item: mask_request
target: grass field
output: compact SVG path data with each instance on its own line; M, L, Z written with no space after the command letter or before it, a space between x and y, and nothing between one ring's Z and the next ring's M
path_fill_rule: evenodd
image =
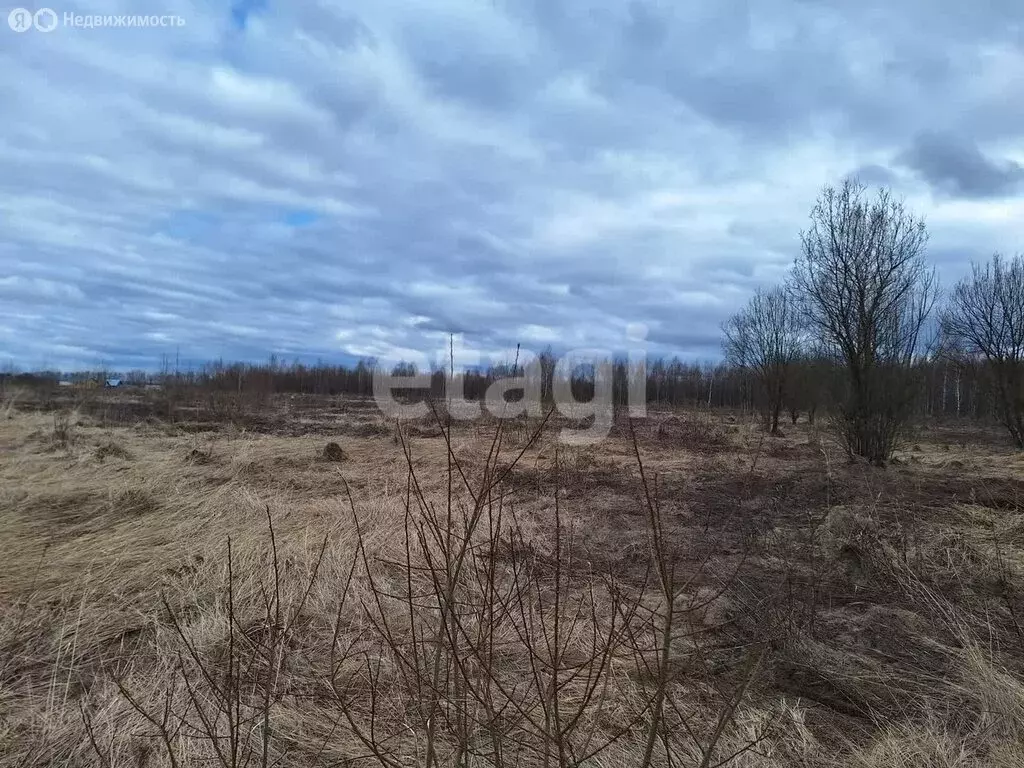
M412 765L769 766L1022 766L1024 756L1024 457L1005 448L998 433L950 425L924 425L889 468L850 463L824 430L801 423L776 438L727 413L657 411L589 449L559 445L557 422L458 423L448 432L430 420L397 428L363 401L275 399L244 426L183 416L176 424L143 417L116 397L69 414L14 406L0 410L0 766Z

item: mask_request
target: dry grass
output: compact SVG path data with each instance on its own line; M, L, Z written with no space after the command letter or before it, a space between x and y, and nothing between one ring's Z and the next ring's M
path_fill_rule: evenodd
M625 424L593 451L559 446L535 423L515 422L495 445L496 426L390 425L362 406L298 411L267 412L260 432L226 422L201 431L140 420L104 427L105 418L5 410L0 435L0 766L399 765L786 766L1018 766L1024 764L1024 511L1016 500L1024 463L1014 453L925 435L887 470L845 464L825 437L802 426L777 440L711 415L663 415L632 433ZM328 440L341 446L337 462L322 459Z

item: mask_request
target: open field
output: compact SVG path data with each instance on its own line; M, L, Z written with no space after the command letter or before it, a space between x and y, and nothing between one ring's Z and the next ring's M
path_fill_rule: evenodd
M849 463L824 430L802 423L773 438L727 413L657 411L589 449L558 444L559 422L455 423L449 435L431 420L398 428L378 415L369 401L275 400L240 424L192 414L170 424L116 396L67 415L15 405L0 415L0 766L398 765L789 766L1024 766L1024 456L1005 447L999 434L958 426L925 425L887 469ZM342 453L324 457L330 440Z

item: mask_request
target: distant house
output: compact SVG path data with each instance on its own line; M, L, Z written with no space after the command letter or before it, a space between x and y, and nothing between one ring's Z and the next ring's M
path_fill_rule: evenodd
M116 388L121 386L123 380L114 378L106 379L105 386L109 388Z
M58 382L58 386L61 387L69 387L73 386L73 382L68 380L59 380Z

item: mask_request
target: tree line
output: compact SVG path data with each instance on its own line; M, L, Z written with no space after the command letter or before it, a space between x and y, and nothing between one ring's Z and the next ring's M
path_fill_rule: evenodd
M1020 256L1008 260L997 254L985 263L973 263L971 274L955 285L943 306L935 271L926 260L927 231L925 223L884 187L873 193L855 179L836 187L826 186L811 213L809 226L801 235L800 253L784 284L759 289L748 304L723 325L725 359L755 380L767 430L777 433L784 408L802 398L828 401L831 421L849 454L876 463L887 462L924 406L927 412L987 413L1002 423L1019 449L1024 447L1024 261Z

